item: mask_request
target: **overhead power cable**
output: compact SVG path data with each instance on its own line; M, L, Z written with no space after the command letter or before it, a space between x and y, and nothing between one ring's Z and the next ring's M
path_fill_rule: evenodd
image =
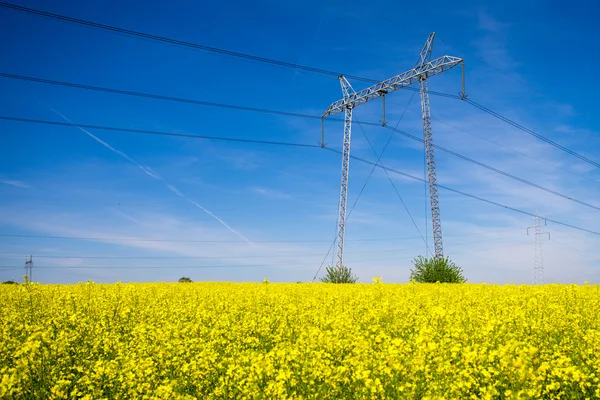
M146 260L150 260L205 259L241 259L284 258L288 257L303 258L321 256L322 252L318 253L307 253L285 254L248 255L238 256L143 256L139 255L131 256L117 256L95 255L65 255L31 254L37 259L89 259L134 260L139 259ZM350 252L347 254L359 254L382 253L398 252L413 249L411 248L395 248L393 249L381 249ZM30 255L10 254L0 254L0 259L23 258ZM512 236L508 238L496 238L483 241L486 242L497 240L510 239L515 238ZM474 242L459 243L455 245L478 243L482 241L476 241Z
M270 267L281 268L282 264L269 264L225 265L162 265L152 266L148 265L140 266L103 266L99 267L89 266L51 266L37 265L36 263L36 270L53 269L74 268L103 270L104 269L127 269L131 268L136 269L146 269L144 268L154 269L197 268L237 268L260 267ZM401 257L390 257L354 260L350 262L366 262L390 260L409 259L414 257L412 256L405 256ZM302 262L304 263L285 264L286 267L313 265L316 263L314 262ZM16 268L24 268L14 265L0 265L0 268L5 268L9 269Z
M553 237L552 241L552 245L558 245L569 250L575 251L580 253L586 255L591 258L600 261L600 255L589 253L583 250L567 245L557 242Z
M321 117L307 114L290 112L243 106L198 100L169 96L131 91L117 89L104 87L87 85L70 82L45 79L12 74L0 72L0 77L62 86L95 91L146 98L205 106L239 110L246 111L270 114L315 119L321 119Z
M480 201L503 208L526 215L533 217L535 217L535 214L530 212L525 211L474 195L455 189L449 187L444 185L438 184L438 187L443 189L449 191ZM374 162L355 156L351 155L351 158L370 165L375 165L379 168L385 169L396 174L421 182L424 182L423 178L418 177L387 167L382 166ZM596 235L600 235L600 231L595 231L552 219L543 217L546 221L555 223L567 227ZM326 150L337 154L341 154L341 151L334 149L325 147Z
M160 36L118 27L103 24L44 11L8 3L0 2L0 6L6 8L54 19L109 31L175 45L197 49L250 60L318 73L337 77L343 73L323 69L306 66L294 63L277 60L223 49ZM345 75L350 78L367 82L376 82L376 80L368 79L356 76Z
M252 107L184 98L132 91L96 86L80 84L72 82L60 81L0 72L0 77L8 78L69 87L88 90L154 99L221 108L285 116L313 119L321 119L321 116L308 114ZM467 98L465 101L475 107L553 146L595 166L600 167L600 164L581 155L517 123L502 115ZM572 172L530 156L516 150L490 140L482 138L501 147L507 148L522 155L532 158L552 166L572 173ZM381 125L378 123L366 122L362 122L363 124L374 125ZM343 121L340 119L332 118L328 120ZM442 123L446 122L437 120Z
M247 243L242 240L207 240L159 238L135 238L113 237L97 237L71 236L19 234L0 233L0 237L24 238L47 239L72 240L89 240L119 242L161 242L184 243ZM417 236L409 236L407 237L371 238L348 239L347 241L358 242L375 242L392 241L421 239ZM485 234L520 231L523 231L523 228L498 229L499 230L456 234L448 234L444 237L480 236ZM253 243L329 243L329 240L253 240Z
M132 96L191 104L205 106L260 113L285 116L319 120L322 116L308 114L277 110L222 103L168 96L109 88L105 87L86 85L71 82L59 81L0 72L0 77L8 78L69 87ZM545 161L481 136L463 130L438 119L432 118L439 122L480 138L503 148L506 148L520 155L530 158L588 180L590 179L580 174L575 173L559 166L554 165ZM491 112L494 116L498 115L503 121L510 121L509 123L514 126L520 125L488 109L477 104L476 107L487 112ZM361 122L362 124L376 126L380 126L380 123L368 122ZM337 118L330 118L329 121L337 121L341 122L344 120ZM469 100L474 106L476 103ZM417 112L416 110L409 109L412 111Z
M313 67L303 65L239 52L232 51L215 47L198 44L132 30L80 19L13 4L0 2L0 7L54 19L86 26L155 41L221 54L279 66L337 77L343 74L348 79L371 83L378 83L379 80L346 74L336 71ZM460 99L460 96L446 93L430 91L430 94L457 99ZM403 88L414 92L420 90L410 87Z
M0 115L0 120L61 126L78 127L90 129L156 135L185 138L237 142L256 144L311 148L321 148L318 144L313 144L272 141L214 136L201 135L181 133L175 133L160 131L112 127L96 125L72 123L60 121L54 121L13 117L5 116ZM435 148L459 158L500 174L528 185L588 207L598 210L600 210L600 207L591 204L574 198L565 194L560 193L511 174L470 158L461 154L438 145L434 144ZM398 129L387 126L386 128L394 132L422 143L423 139ZM362 122L356 121L360 124L381 126L377 123ZM325 149L333 150L326 147Z
M531 159L551 167L589 181L594 183L598 183L598 181L590 178L582 174L573 171L561 166L552 163L540 158L506 145L482 135L468 131L460 127L442 120L432 117L430 118L435 121L450 127L451 128L492 144L501 148L503 148L521 156ZM421 110L415 110L409 108L409 110L420 114Z
M159 256L137 255L77 255L69 254L65 255L57 254L0 254L0 259L21 259L29 257L31 255L37 259L68 259L113 260L182 260L205 259L243 259L284 258L288 257L303 258L321 256L323 252L316 253L276 254L232 256ZM494 242L498 242L506 240L512 240L527 237L523 234L516 236L493 237L483 240L470 240L462 242L451 243L450 247L454 248L466 245ZM414 249L411 247L401 247L403 248L380 249L359 251L355 251L346 253L351 255L360 254L385 253L405 251ZM524 229L518 229L521 233Z
M4 2L0 2L0 7L6 8L55 19L119 33L176 45L188 47L266 63L334 76L339 76L343 73L288 62L231 51L214 47L197 44L131 30L98 23L57 14ZM485 112L498 118L511 125L528 133L537 138L562 150L590 164L600 168L600 164L581 155L525 127L469 99L456 95L445 93L429 91L430 94L457 99L461 99ZM378 83L378 80L345 74L346 78L372 83ZM414 91L420 90L406 85L403 89Z
M107 241L116 242L162 242L185 243L248 243L242 240L199 240L187 239L147 238L107 237L64 236L60 235L37 235L0 233L0 237L27 238L50 239L77 240ZM252 243L329 243L331 240L253 240ZM393 238L371 238L349 239L349 241L366 242L389 241L401 240L418 239L418 237L395 237Z
M251 265L206 265L174 266L123 266L104 266L100 267L88 266L41 266L37 267L38 271L57 269L89 269L93 270L116 269L172 269L195 268L201 269L204 268L255 268L259 267L276 268L281 268L281 265L263 264L255 264ZM474 249L458 252L452 252L453 255L462 254L468 254L480 251L487 251L512 247L525 246L529 246L528 242L521 244L516 244L500 246L489 248ZM348 262L357 262L366 263L375 261L402 260L413 259L415 256L405 256L403 257L390 257L369 259L355 260ZM0 265L0 271L22 270L23 266L11 265ZM313 261L304 263L286 264L287 267L314 265Z
M248 143L296 147L315 148L321 148L316 144L310 144L286 142L272 141L253 139L233 138L229 137L213 136L200 135L159 131L132 129L112 127L64 122L22 118L4 116L0 116L0 120L41 124L60 126L78 127L82 128L124 132L144 134L167 136L185 138L212 140L223 141Z
M467 98L468 99L464 99L467 103L501 120L522 131L527 133L536 138L561 150L577 158L598 168L600 168L600 163L592 160L571 150L564 146L559 144L532 130L523 126L516 122L490 109L471 100Z
M426 250L430 251L427 241L421 232L413 217L405 203L396 186L385 168L382 169L386 175L396 194L421 238L426 246ZM383 167L383 165L380 160L382 156L378 156L377 153L363 128L361 124L357 122L359 127L366 139L371 149L377 158L376 165ZM389 143L391 138L389 138L386 147ZM375 166L372 168L376 168Z
M229 109L293 117L321 120L321 116L317 115L287 111L269 109L252 107L240 105L213 102L201 100L147 93L124 90L104 87L87 85L70 82L53 80L26 76L0 72L0 77L8 78L69 87L88 90L153 99L165 101L169 101L196 105ZM360 121L366 125L381 126L380 122L372 122ZM343 119L337 118L328 118L327 121L332 121L343 122Z
M279 267L275 265L261 264L255 264L251 265L183 265L179 266L175 265L165 265L151 266L147 265L141 266L103 266L99 267L91 266L52 266L36 265L36 270L38 271L50 269L93 269L97 270L112 269L188 269L205 268L209 269L228 268L245 268L268 267ZM0 271L3 270L21 269L23 268L12 265L0 265ZM313 263L302 263L298 264L286 264L286 266L297 266L315 264Z
M600 207L594 205L583 201L578 200L572 197L534 183L528 180L519 177L471 158L441 146L434 144L434 147L439 150L452 155L456 157L474 164L499 174L520 182L552 194L577 203L584 206L600 211ZM387 126L384 128L391 130L396 133L422 143L425 141L421 138L398 129Z

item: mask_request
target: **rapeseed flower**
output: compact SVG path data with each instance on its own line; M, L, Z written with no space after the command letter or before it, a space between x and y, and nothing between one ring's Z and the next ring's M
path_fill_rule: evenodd
M374 278L374 285L193 283L187 284L98 284L88 282L77 285L3 285L0 289L0 399L51 398L101 399L106 398L190 399L244 398L305 399L385 399L392 398L467 399L600 398L600 361L595 350L600 348L600 287L593 285L506 286L461 284L385 284Z

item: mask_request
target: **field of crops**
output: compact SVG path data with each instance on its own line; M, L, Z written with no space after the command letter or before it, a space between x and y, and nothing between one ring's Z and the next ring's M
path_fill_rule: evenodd
M108 399L143 398L150 399L273 398L356 399L360 398L453 399L600 398L600 287L596 285L517 286L421 284L390 285L381 283L348 285L259 283L253 284L208 283L146 284L85 284L73 285L0 285L0 399L31 399L54 398Z

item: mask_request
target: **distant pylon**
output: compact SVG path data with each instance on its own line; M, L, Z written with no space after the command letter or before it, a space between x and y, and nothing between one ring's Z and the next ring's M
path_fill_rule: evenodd
M534 218L534 226L527 229L527 234L529 234L529 229L534 229L534 256L533 279L533 284L545 284L544 273L544 262L542 242L542 235L547 235L550 240L550 232L542 232L541 227L541 222L542 218L536 210ZM546 225L546 221L544 218L544 225Z
M32 257L30 254L30 256L26 258L25 267L25 280L28 282L32 282L32 276L33 264Z

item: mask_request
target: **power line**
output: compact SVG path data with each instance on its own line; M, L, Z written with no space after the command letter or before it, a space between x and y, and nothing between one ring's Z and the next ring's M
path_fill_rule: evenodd
M401 202L404 208L411 220L419 235L423 241L426 246L427 250L429 250L427 241L421 233L421 232L413 217L396 187L396 186L385 168L384 169L383 169L385 173L397 196ZM357 123L366 139L370 147L377 158L374 168L376 168L376 165L380 165L383 167L383 165L380 160L381 156L377 156L377 153L362 126L358 121ZM387 141L386 148L388 143L389 144L391 137Z
M504 171L473 159L439 145L434 144L435 148L442 151L491 171L528 185L579 204L600 211L600 207L594 205L589 203L578 200L572 197L534 183L530 181ZM424 142L424 140L408 133L388 126L384 128L391 130L396 133L422 143Z
M38 255L34 254L35 257L41 259L110 259L119 260L117 259L132 260L140 259L147 260L164 260L187 259L240 259L263 258L274 258L297 257L302 258L318 256L322 255L322 253L316 253L287 254L275 255L271 254L265 255L224 256L137 256L115 256L93 255L89 256L81 255ZM407 250L411 250L411 248L396 248L392 249L382 249L351 252L348 254L387 253ZM13 254L0 254L0 259L22 258L25 256ZM472 242L476 244L481 242ZM464 244L470 244L470 242Z
M111 127L83 124L77 124L65 122L43 120L12 117L4 116L0 116L0 120L51 125L60 126L78 127L82 128L103 130L155 135L195 139L212 140L236 142L270 145L274 145L295 147L316 148L320 148L320 146L315 144L294 143L288 142L270 141L254 139L249 139L213 136L199 135L179 133L173 133L161 131L145 130Z
M39 196L23 195L11 193L3 193L2 196L6 201L7 198L22 199L26 201L31 201L67 203L83 203L93 205L115 206L115 210L121 207L125 208L129 207L133 207L137 209L144 208L187 209L186 205L152 202L137 202L117 201L99 201L77 198L49 197ZM287 214L291 216L302 216L306 215L315 216L315 211L300 211L293 209L291 210L286 208L278 209L268 209L269 215L277 214L279 219L281 214ZM214 212L234 212L237 214L254 214L266 211L258 209L245 209L241 210L239 208L210 208ZM375 216L392 216L397 215L393 212L373 212L368 215ZM23 201L18 203L22 205Z
M48 84L63 86L81 89L104 92L123 95L140 97L168 101L192 104L204 106L223 108L262 113L288 116L306 118L319 119L322 117L306 114L282 111L236 105L220 103L191 99L130 91L104 87L87 85L70 82L52 80L0 72L0 77L34 82Z
M527 86L530 90L540 95L549 99L557 104L561 104L558 101L547 95L541 92L525 81L517 78L506 72L498 68L490 63L483 57L477 54L472 54L477 58L484 64L498 73L518 83L523 86ZM444 43L452 47L456 47L451 44L442 38L437 38ZM413 29L416 31L418 31L423 34L427 34L425 31ZM463 50L461 53L465 53ZM461 50L465 49L460 49Z
M221 103L153 94L96 86L87 85L70 82L52 80L0 72L1 77L76 88L81 89L148 98L169 101L214 107L238 110L261 113L294 117L313 119L321 119L321 117L316 115L307 114L268 109ZM519 124L500 114L469 99L464 99L468 103L481 110L535 137L591 164L600 168L599 164ZM474 135L501 147L509 149L521 155L532 158L556 168L560 169L579 176L581 175L546 162L542 160L478 135ZM364 122L364 124L375 125L380 125L376 123ZM449 126L453 126L438 119L436 120ZM453 127L467 133L473 135L473 134L459 128ZM342 121L339 119L331 119L337 121Z
M123 267L109 266L96 267L88 266L42 266L39 270L58 269L94 269L98 270L111 269L175 269L198 268L237 268L260 267L275 267L272 265L256 264L258 265L234 265L230 266L226 265L217 265L195 266L122 266ZM0 266L0 271L18 269L13 266ZM304 265L302 264L295 264L292 266L300 265Z
M514 121L494 111L471 100L467 98L463 100L467 102L467 103L497 118L522 131L527 133L536 138L545 142L546 143L551 145L598 168L600 168L600 163L594 161L569 149L564 146L557 143L541 135L530 129L525 127Z
M533 216L536 214L525 211L474 195L455 189L449 187L444 185L438 184L439 187L452 192L480 201L529 216ZM388 167L384 167L373 162L356 156L351 156L352 159L371 165L377 165L378 168L382 168L394 173L421 182L425 181L421 178ZM549 218L545 218L548 222L552 222L567 227L596 235L600 235L600 232L591 230L555 220ZM341 154L340 150L324 147L329 151L339 154Z
M583 250L567 245L564 244L553 239L552 241L552 245L558 245L561 247L578 252L592 258L593 260L597 260L600 261L600 255L589 253Z
M39 270L52 269L94 269L98 270L109 269L173 269L196 268L245 268L270 267L281 268L281 265L275 264L243 264L241 265L188 265L176 266L178 265L170 266L165 265L155 266L150 266L146 265L140 266L104 266L100 267L86 266L44 266L38 267ZM404 256L402 257L391 257L367 259L355 260L351 262L365 262L406 259L413 258L413 256ZM314 262L304 262L306 263L284 264L289 267L294 266L299 266L314 265ZM17 267L13 265L0 265L0 268L12 269ZM17 268L22 270L22 266Z
M63 86L89 90L125 95L169 101L205 106L245 111L310 119L321 120L322 116L303 113L291 112L279 110L251 107L240 105L221 103L185 98L138 92L124 90L104 87L79 84L71 82L51 80L39 78L0 72L0 77L30 81L41 83ZM380 126L380 123L361 121L366 125ZM343 119L335 118L328 118L329 121L343 122Z
M52 13L35 9L2 2L0 2L0 6L11 9L50 18L86 26L142 38L160 42L197 49L260 62L318 73L337 77L343 73L337 72L273 59L264 57L257 56L194 43L141 32L94 22ZM346 75L354 79L369 82L374 82L372 80L356 76Z
M345 74L338 72L286 62L269 58L261 57L193 43L111 26L30 8L7 3L0 2L0 6L19 11L69 22L101 29L143 38L217 53L281 66L334 76L344 75L348 78L376 84L378 80ZM462 99L477 108L517 128L590 164L600 168L600 164L581 155L493 111L469 99L456 95L445 93L429 91L430 94L457 99ZM99 90L116 93L171 100L182 101L166 96L151 95L98 87L26 77L10 74L3 74L2 76L18 79L22 79L82 88L93 90ZM414 92L420 90L412 87L403 88ZM207 105L221 106L217 103L203 102ZM199 104L201 102L191 101L185 101Z
M9 78L70 87L133 96L199 105L245 111L277 115L311 119L321 119L320 116L303 113L299 113L276 110L213 102L152 94L95 86L86 85L69 82L44 79L0 72L1 77ZM545 164L591 181L596 182L582 175L532 156L487 138L472 133L447 123L438 119L432 118L441 123L445 124L463 132L494 144L500 147L508 149L523 156L534 159ZM476 107L487 112L489 111L502 120L509 123L514 126L520 125L498 114L492 111L469 100ZM379 126L381 124L370 122L361 122L367 125ZM333 118L329 120L339 121L343 121L340 119Z
M529 246L529 244L527 243L522 243L520 244L515 244L496 247L488 248L472 249L467 251L455 252L450 251L449 253L453 255L460 254L464 254L482 251L487 251L501 249L514 247Z
M39 259L69 259L104 260L180 260L193 259L240 259L281 258L292 257L303 258L319 256L323 253L297 253L295 254L279 254L232 256L156 256L134 255L80 255L32 254ZM461 242L451 244L451 247L455 247L483 243L496 242L504 240L515 239L515 235L505 237L495 237L484 240ZM357 254L386 253L404 251L414 249L411 247L401 248L381 249L358 251L353 251L346 253L352 255ZM0 254L0 259L20 259L32 256L18 254ZM418 237L413 238L418 240Z
M54 125L63 126L80 127L84 128L137 133L189 138L215 140L220 140L240 142L273 145L291 146L311 148L321 148L317 145L295 143L257 140L199 135L153 131L145 130L110 127L82 124L73 124L65 122L61 122L33 119L18 118L14 117L0 116L1 120ZM479 200L483 201L532 216L535 214L522 211L471 195L445 186L439 185L439 187ZM423 179L388 168L358 157L352 156L352 158L371 165L375 165L380 168L423 182ZM547 219L558 224L595 234L599 234L597 232ZM341 154L341 152L331 148L325 147L326 150ZM443 151L448 150L435 145ZM558 194L563 197L571 199L568 196ZM460 158L467 158L465 155Z
M511 151L522 156L532 159L556 169L558 169L570 174L595 183L599 182L588 177L560 166L551 163L541 158L537 157L531 155L513 148L509 146L505 145L481 135L471 132L452 124L446 122L437 118L431 117L434 121L441 123L454 129L469 135L476 137L481 140L491 143L497 146ZM420 111L408 108L409 110L420 114Z
M262 267L281 268L281 265L275 264L249 264L245 265L184 265L180 266L174 265L168 265L150 266L146 265L140 266L104 266L100 267L88 266L42 266L37 269L41 271L49 269L93 269L97 270L112 269L188 269L197 268L201 269L206 268L255 268ZM394 260L412 259L415 256L404 256L400 257L391 257L364 259L349 261L354 263L361 262L383 261ZM11 265L0 265L0 271L5 270L22 269L22 267ZM287 267L314 265L314 262L306 262L304 263L286 264ZM453 254L469 253L474 251L492 250L496 248L486 249L477 249L460 252L456 252ZM523 244L512 245L497 247L500 248L522 246Z
M337 77L343 75L350 79L370 83L377 83L379 80L341 73L342 72L328 70L289 62L232 51L215 47L198 44L165 37L117 27L48 12L36 9L0 2L0 7L3 7L27 13L59 20L118 33L170 44L226 55L279 66ZM435 95L457 99L461 96L444 93L431 91L430 93ZM408 87L404 89L414 91L418 91L418 89Z
M37 267L40 271L52 269L89 269L94 270L117 269L177 269L192 268L205 269L232 268L252 268L263 267L280 268L282 265L262 264L254 264L252 265L205 265L171 266L124 266L120 267L114 266L104 266L100 267L86 266L47 266ZM486 251L513 247L524 246L529 244L515 244L488 248L474 249L458 252L450 252L453 254L465 254L480 251ZM393 260L403 260L415 258L413 256L404 256L402 257L390 257L369 259L355 260L350 262L367 262ZM21 270L23 266L7 265L0 265L0 271ZM307 263L286 264L287 267L296 266L314 265L314 262L305 262Z
M88 240L103 241L126 242L163 242L186 243L247 243L242 240L199 240L177 239L167 239L163 238L159 239L145 238L90 237L76 236L35 235L19 234L12 234L0 233L0 237L30 238L47 239L74 240ZM331 240L253 240L252 243L329 243ZM381 241L405 240L419 238L417 237L396 237L394 238L374 238L350 239L350 241L372 242Z
M310 148L321 148L316 144L311 144L273 141L269 141L254 139L248 139L213 136L179 133L174 133L159 131L124 128L85 124L76 124L65 122L23 118L4 116L0 115L0 120L61 126L77 127L102 130L133 133L165 136L196 139L225 141L269 145ZM582 201L516 176L470 158L461 154L438 145L434 144L435 148L482 167L520 182L566 199L600 211L600 207ZM398 129L386 125L386 129L389 129L396 133L423 143L423 139ZM373 123L355 121L360 124L380 126L379 124Z
M242 240L204 240L182 239L152 238L133 238L111 237L94 237L72 236L38 235L16 234L0 233L0 237L26 238L31 239L46 239L69 240L90 240L101 241L124 242L159 242L182 243L247 243ZM420 239L418 236L409 236L407 237L373 238L368 238L348 239L348 241L357 242L377 242ZM329 240L255 240L252 243L329 243ZM457 237L479 235L486 233L495 233L521 231L521 228L509 228L490 231L445 235L451 237Z

